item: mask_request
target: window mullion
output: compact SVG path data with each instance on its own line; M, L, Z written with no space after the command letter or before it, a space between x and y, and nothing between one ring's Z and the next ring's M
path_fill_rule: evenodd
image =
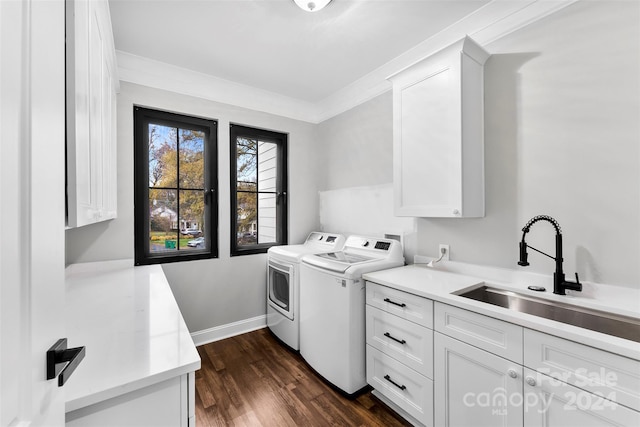
M180 251L180 243L181 221L182 216L180 212L181 208L180 197L180 142L179 140L180 128L176 126L176 189L177 211L177 218L176 243L176 247L177 251Z
M260 193L259 190L259 186L260 178L259 180L260 170L260 153L259 155L260 149L260 141L256 138L256 244L260 244L258 239L260 227L259 201L259 197Z

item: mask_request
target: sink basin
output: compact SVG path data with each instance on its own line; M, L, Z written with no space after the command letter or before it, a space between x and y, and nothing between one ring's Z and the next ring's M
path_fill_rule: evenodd
M579 327L638 342L640 342L640 320L633 318L609 313L597 310L561 303L488 286L481 286L473 289L453 294L494 305Z

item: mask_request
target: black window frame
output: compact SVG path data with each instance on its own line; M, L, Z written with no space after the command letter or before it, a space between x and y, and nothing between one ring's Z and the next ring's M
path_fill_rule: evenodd
M288 137L286 133L278 132L232 123L230 127L230 228L231 232L230 247L230 256L237 256L266 253L271 246L285 245L288 243L288 159L287 155ZM246 137L276 144L277 148L277 154L276 158L277 164L276 193L276 242L242 246L238 245L237 237L238 233L237 214L237 137Z
M205 259L218 258L219 237L218 210L219 206L218 195L218 149L217 120L137 106L134 106L134 233L135 265L146 265L187 261ZM205 208L204 217L205 225L203 235L209 243L208 247L196 250L185 250L180 254L179 244L176 252L160 253L151 253L150 249L149 180L149 146L148 137L150 123L180 128L187 128L205 132L204 155L205 159L204 186ZM176 190L180 192L180 180L176 177ZM178 230L180 222L178 217Z

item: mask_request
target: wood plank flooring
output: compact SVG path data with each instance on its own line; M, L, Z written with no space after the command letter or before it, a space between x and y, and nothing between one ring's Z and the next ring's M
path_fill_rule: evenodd
M313 372L300 355L282 346L266 328L245 334L197 347L202 361L200 370L196 372L196 423L198 427L221 426L262 426L266 427L305 426L374 426L389 427L410 425L368 392L352 400L346 398L330 387Z

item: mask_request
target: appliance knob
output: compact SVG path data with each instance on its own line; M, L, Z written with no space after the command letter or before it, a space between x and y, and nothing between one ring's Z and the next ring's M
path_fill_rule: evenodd
M536 385L536 381L534 377L530 376L527 376L526 379L527 384L531 386L535 386Z
M508 370L508 375L512 378L517 378L518 376L517 372L515 370L511 369Z

